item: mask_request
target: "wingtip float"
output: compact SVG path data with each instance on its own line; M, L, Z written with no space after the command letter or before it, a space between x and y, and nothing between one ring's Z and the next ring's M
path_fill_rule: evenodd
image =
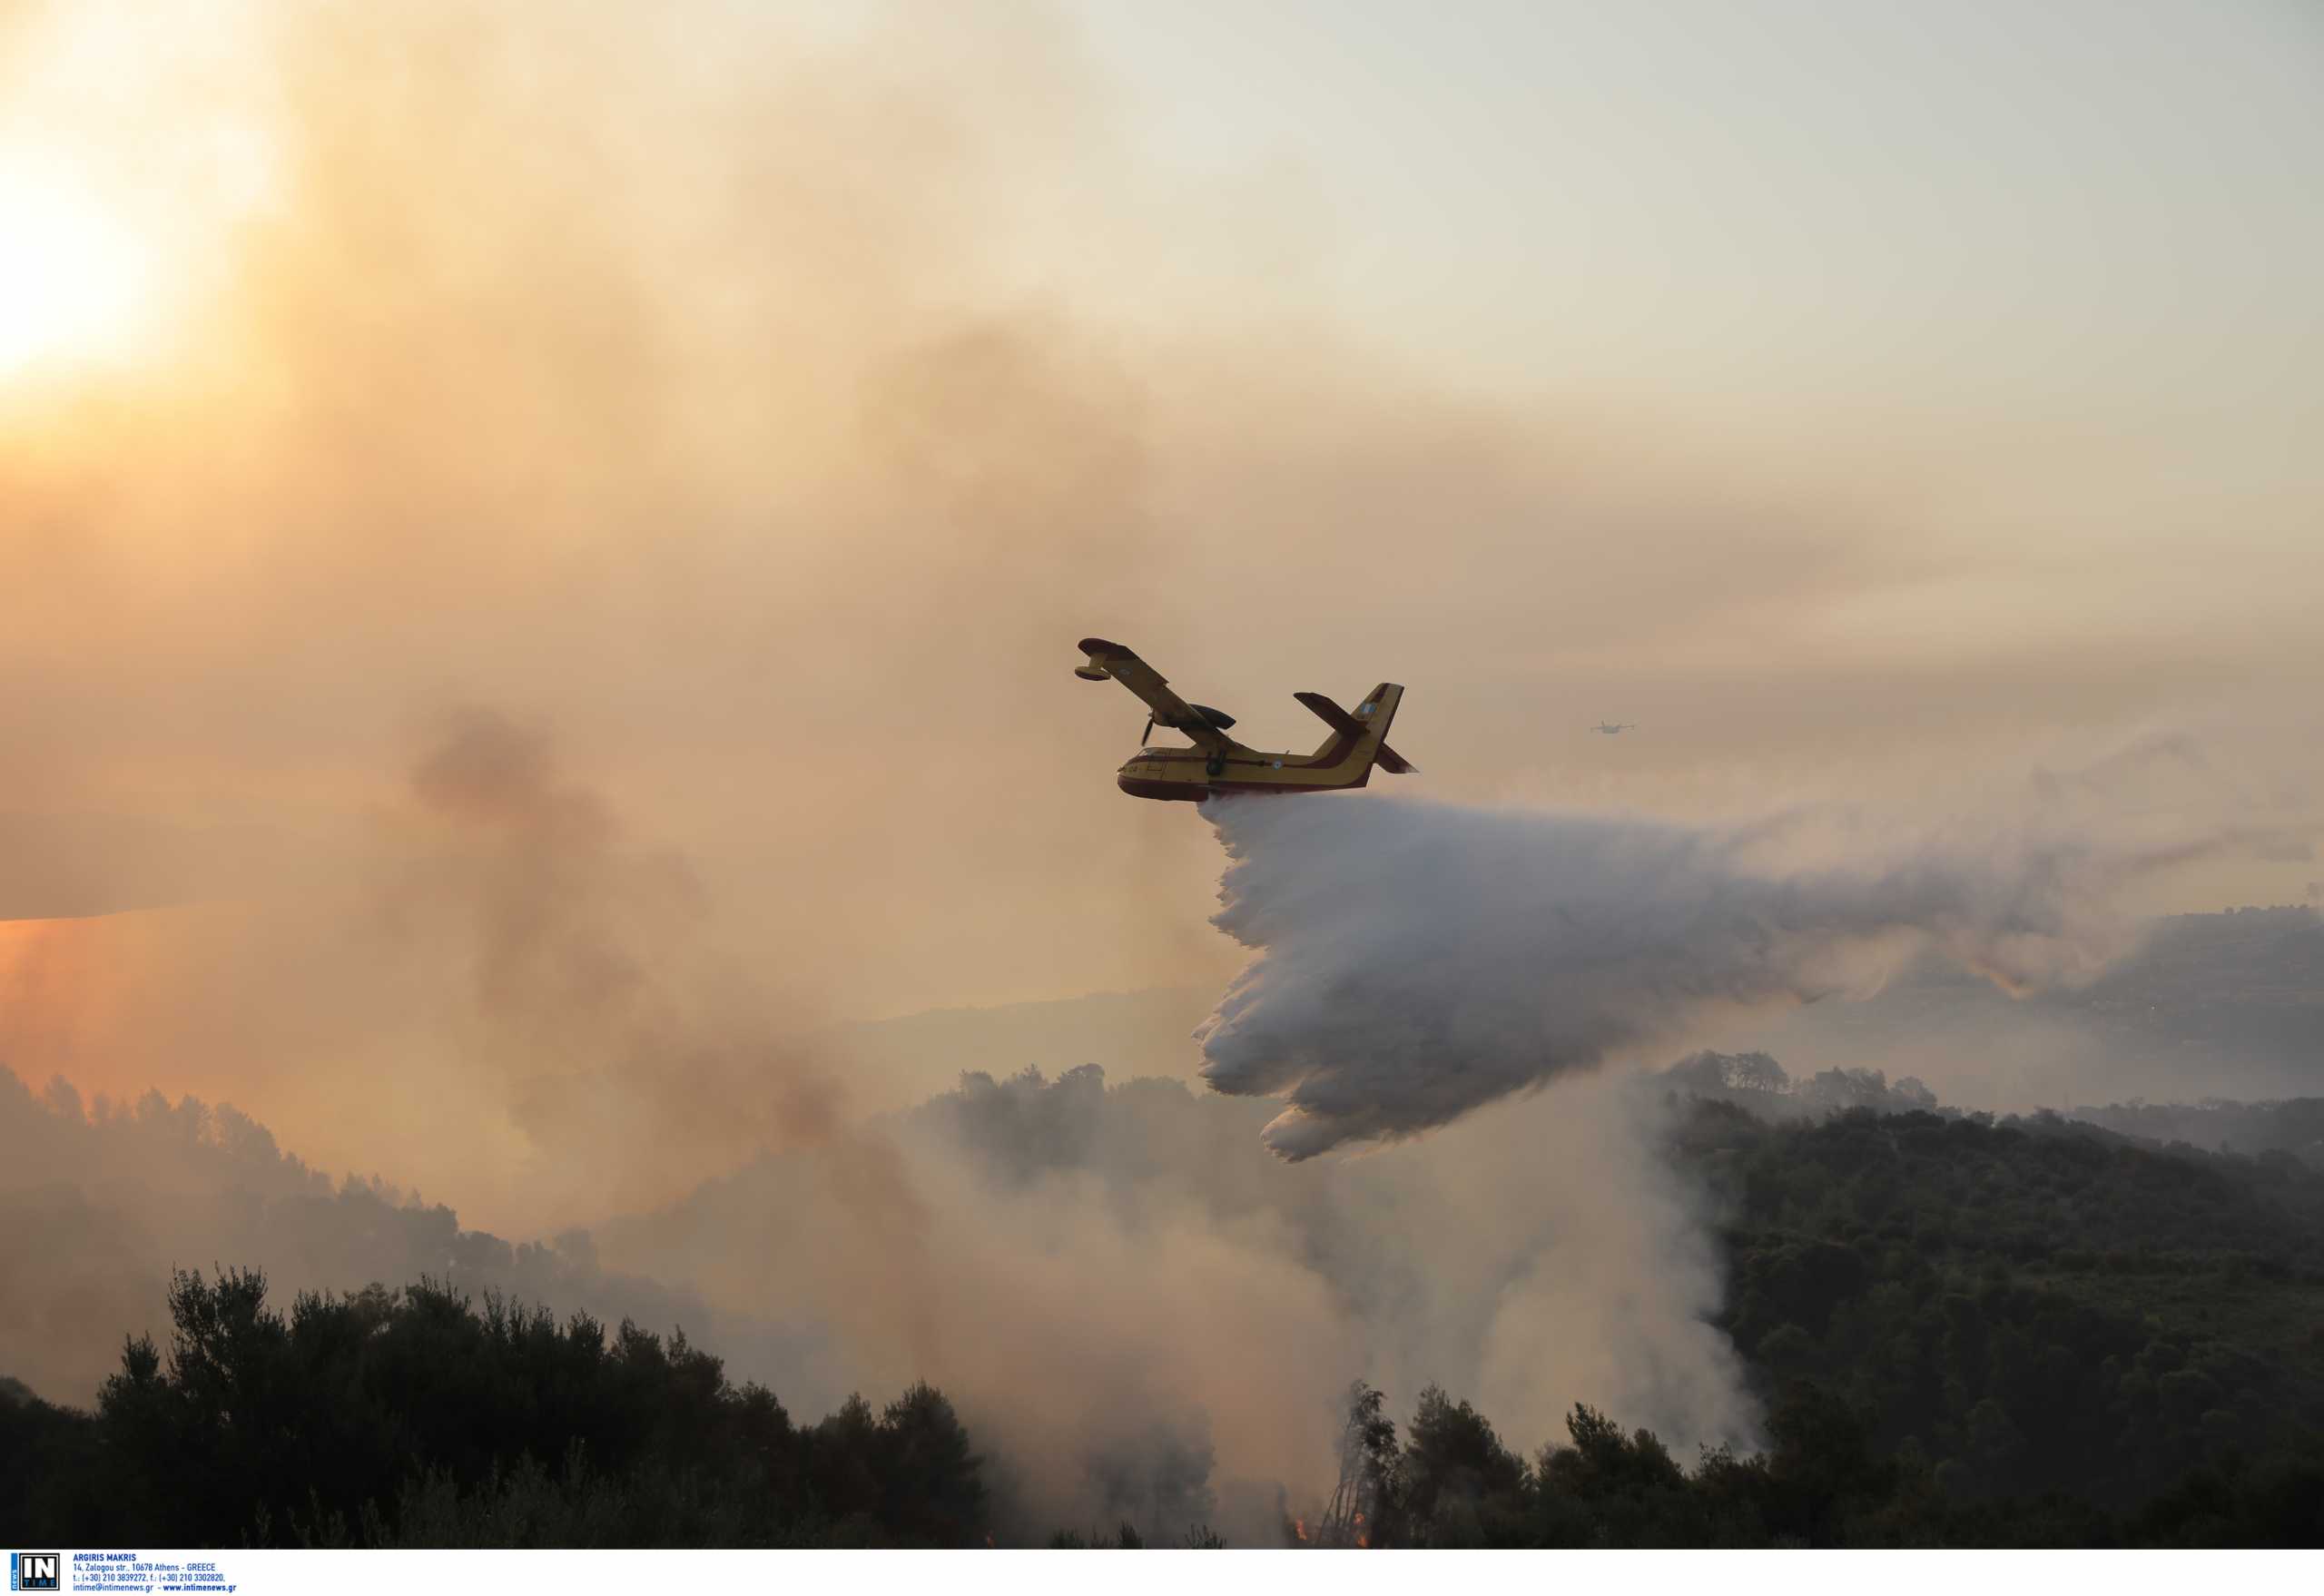
M1414 773L1415 768L1384 742L1404 689L1399 684L1379 683L1351 713L1320 694L1301 692L1295 698L1326 724L1330 735L1311 754L1261 752L1228 737L1235 717L1215 708L1188 703L1169 688L1167 679L1127 647L1102 638L1085 638L1078 644L1087 662L1074 667L1076 675L1088 681L1117 680L1147 704L1150 713L1141 743L1159 725L1188 736L1190 748L1144 746L1117 773L1120 789L1135 797L1189 802L1228 793L1295 793L1364 788L1374 766L1396 774Z

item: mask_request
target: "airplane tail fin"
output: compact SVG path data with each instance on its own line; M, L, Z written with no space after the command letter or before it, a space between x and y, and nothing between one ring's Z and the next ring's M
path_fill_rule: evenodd
M1403 686L1383 682L1364 698L1353 714L1321 694L1301 692L1294 696L1328 724L1332 734L1312 756L1322 764L1337 764L1353 756L1363 761L1357 784L1362 785L1374 764L1392 773L1412 773L1418 769L1387 745L1384 739L1401 701Z

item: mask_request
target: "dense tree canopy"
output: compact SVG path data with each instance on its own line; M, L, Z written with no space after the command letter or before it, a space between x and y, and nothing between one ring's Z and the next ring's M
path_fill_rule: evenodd
M213 1280L180 1273L170 1289L174 1331L168 1350L133 1339L90 1417L26 1399L0 1405L11 1522L45 1525L52 1538L87 1544L884 1545L980 1545L987 1527L979 1459L947 1399L922 1384L876 1414L858 1396L814 1427L800 1427L763 1386L732 1387L714 1355L625 1323L612 1333L583 1315L563 1321L490 1297L480 1308L435 1285L297 1299L287 1317L267 1306L263 1276L229 1268Z

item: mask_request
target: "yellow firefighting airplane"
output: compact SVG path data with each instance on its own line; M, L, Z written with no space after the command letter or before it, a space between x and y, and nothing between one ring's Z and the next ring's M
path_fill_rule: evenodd
M1236 718L1216 709L1188 703L1171 691L1165 678L1126 646L1098 638L1084 638L1078 645L1088 658L1074 673L1088 681L1117 680L1144 702L1150 711L1143 739L1158 724L1180 731L1193 741L1193 748L1144 747L1118 772L1122 791L1146 799L1196 801L1225 793L1295 793L1364 787L1374 765L1399 775L1416 769L1384 742L1403 691L1400 684L1380 683L1352 714L1320 694L1302 692L1294 696L1331 727L1331 735L1311 754L1261 753L1226 736Z

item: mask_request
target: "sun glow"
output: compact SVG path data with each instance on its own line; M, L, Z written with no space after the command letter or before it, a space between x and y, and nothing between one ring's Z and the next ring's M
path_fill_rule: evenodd
M118 360L133 352L149 320L156 266L141 240L89 194L54 174L0 161L0 378L55 362Z
M77 376L94 368L162 365L186 352L179 340L203 326L199 309L234 283L249 223L275 212L282 202L271 133L281 107L265 75L250 67L262 30L255 0L211 0L195 6L144 0L74 0L73 4L30 7L11 34L0 79L0 384L21 390L27 377Z

